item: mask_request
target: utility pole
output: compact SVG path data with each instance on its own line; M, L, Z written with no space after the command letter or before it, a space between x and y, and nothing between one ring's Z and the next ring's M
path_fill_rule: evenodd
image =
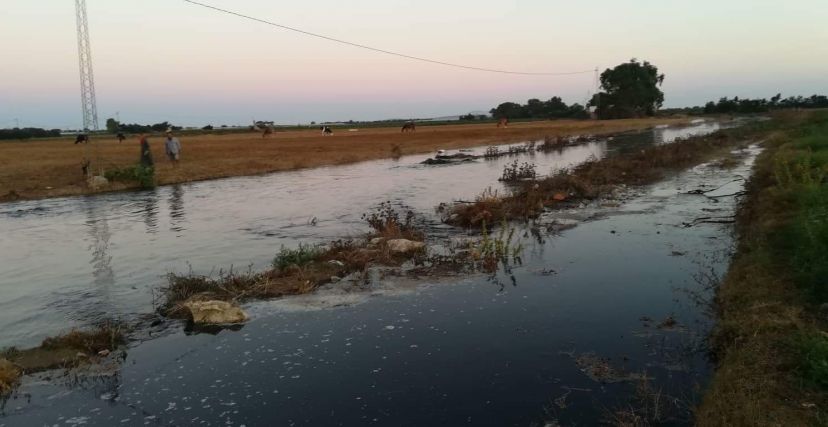
M75 0L77 31L79 63L83 120L83 125L84 131L95 131L99 130L98 123L93 72L92 68L91 49L89 38L88 26L85 0Z

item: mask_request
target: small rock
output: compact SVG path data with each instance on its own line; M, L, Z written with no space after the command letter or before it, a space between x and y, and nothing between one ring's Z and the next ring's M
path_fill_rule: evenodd
M106 356L110 355L110 350L105 349L98 352L98 356L102 357L106 357Z
M330 282L332 283L336 283L340 281L341 279L340 277L336 276L331 276L330 278Z
M194 323L199 324L235 324L242 323L248 320L247 314L239 307L233 304L224 301L212 300L210 301L189 301L183 304L190 312Z
M369 245L374 245L374 246L378 245L384 241L384 238L380 237L375 237L377 238L372 238L369 243L371 244Z
M344 267L345 265L342 261L336 260L331 260L327 262L330 264L335 265L340 267Z
M421 250L425 248L425 243L423 242L412 241L407 239L393 239L387 241L386 244L390 251L394 253L407 253Z
M82 352L78 352L77 354L76 352L76 357L79 358L87 358L88 356L88 355Z

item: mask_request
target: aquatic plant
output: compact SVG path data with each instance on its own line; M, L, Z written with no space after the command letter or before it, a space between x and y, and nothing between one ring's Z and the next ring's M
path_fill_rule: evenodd
M498 269L498 265L502 265L504 269L508 271L512 264L522 264L522 244L513 241L514 238L515 228L505 221L503 221L498 231L497 235L491 236L484 222L481 232L482 236L481 240L472 249L475 256L480 262L482 270L488 273L495 273Z
M536 166L533 164L526 162L519 165L517 159L515 161L509 164L505 165L502 175L499 180L503 182L514 182L526 180L533 180L537 177Z
M401 219L400 214L389 200L382 203L371 212L362 215L362 219L366 221L373 231L376 237L382 237L387 239L400 238L404 238L412 240L422 240L424 236L422 232L418 230L414 222L415 215L412 210L405 211L405 217Z

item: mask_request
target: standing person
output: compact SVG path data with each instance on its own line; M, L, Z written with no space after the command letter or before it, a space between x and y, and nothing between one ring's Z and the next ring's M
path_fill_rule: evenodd
M153 159L148 140L145 134L141 133L139 136L139 140L141 153L140 162L141 166L146 167L153 167Z
M181 146L179 140L173 136L171 131L166 131L165 151L168 157L175 167L177 166L180 156Z

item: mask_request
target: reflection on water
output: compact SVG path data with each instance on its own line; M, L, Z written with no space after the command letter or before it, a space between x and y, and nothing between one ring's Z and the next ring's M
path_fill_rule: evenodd
M139 212L142 216L148 234L155 234L158 230L158 189L153 189L144 193Z
M0 204L0 258L4 261L0 267L0 345L34 345L44 337L67 328L66 320L95 322L87 313L126 317L152 311L152 290L161 285L167 272L192 270L206 274L217 268L248 265L264 268L281 245L295 247L299 242L316 243L364 232L366 228L360 216L384 200L409 206L433 224L439 222L433 211L438 203L469 199L489 186L500 191L506 190L497 180L506 164L515 159L507 157L447 166L421 166L427 155L414 155L401 158L248 177L233 178L164 187L149 191L115 193L89 196ZM530 160L541 174L578 164L592 157L599 158L697 133L714 131L720 125L708 123L687 127L620 134L611 141L602 140L565 148L556 152L534 154ZM106 311L96 309L100 301L107 301ZM85 267L91 255L93 271Z
M108 294L111 287L115 282L115 277L114 272L111 266L112 257L109 253L110 240L111 236L106 215L96 211L100 207L90 204L84 206L87 213L87 220L86 224L88 228L90 239L89 249L92 254L92 259L91 264L93 268L92 274L94 278L94 282L103 294Z
M182 185L178 184L172 186L168 200L170 223L170 231L177 232L183 231L186 220L183 197L184 189Z

